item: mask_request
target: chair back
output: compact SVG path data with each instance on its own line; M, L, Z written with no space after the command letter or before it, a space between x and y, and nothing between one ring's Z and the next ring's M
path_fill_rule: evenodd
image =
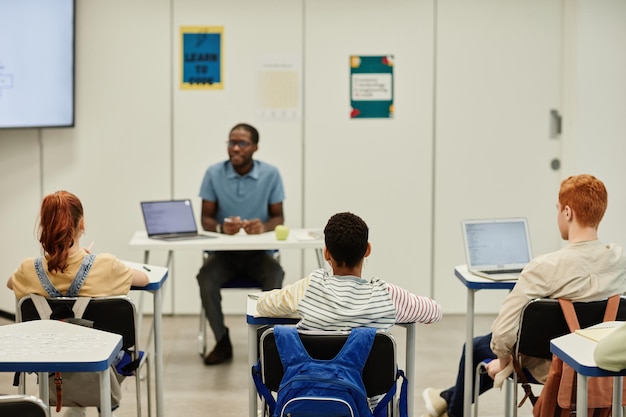
M387 332L377 332L370 353L363 370L363 379L368 398L386 393L396 381L397 364L396 359L396 345L393 336ZM300 331L299 335L304 347L313 359L330 360L338 354L349 336L349 332L321 331ZM269 328L261 335L260 346L260 356L263 381L270 391L277 392L284 373L284 371L276 345L273 328Z
M14 417L47 417L48 413L48 409L42 400L36 397L28 395L0 395L0 416Z
M532 300L522 310L518 332L516 353L539 358L552 359L552 354L550 350L550 340L570 332L558 300L554 299L541 298ZM577 302L573 303L581 328L592 326L603 321L607 300L588 302ZM626 298L621 296L616 320L622 321L626 320Z
M222 284L221 288L234 289L259 288L262 288L262 284L255 280L243 277L236 277ZM274 250L272 256L280 263L280 253L278 250ZM203 263L211 255L211 251L203 251Z
M91 299L84 312L82 318L93 322L93 328L121 335L123 339L123 349L128 350L136 346L136 322L135 324L136 311L134 302L128 296L111 296L109 297L95 297ZM31 297L26 296L19 300L16 316L16 322L22 322L41 319ZM46 298L53 312L58 308L71 308L77 298L71 297Z

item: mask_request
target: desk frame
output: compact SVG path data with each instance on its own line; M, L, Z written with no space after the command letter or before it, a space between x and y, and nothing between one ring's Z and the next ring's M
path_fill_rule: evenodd
M142 270L148 275L150 282L146 287L131 287L131 291L145 291L150 292L153 297L153 325L151 330L154 337L154 363L156 402L156 413L157 417L163 417L164 413L163 364L162 341L162 288L169 275L169 271L167 268L151 265L147 265L147 258L146 263L140 264L126 261L125 263L135 269ZM138 337L141 337L141 325L143 314L143 292L140 295L140 303L138 307L137 323L136 324ZM145 265L149 270L143 269ZM146 382L150 385L150 380Z
M480 290L511 290L517 281L493 281L470 273L465 265L455 267L455 276L464 284L467 289L466 324L465 363L464 394L464 416L472 416L472 407L473 377L475 370L473 367L473 347L474 329L475 293ZM509 397L505 403L509 404Z
M64 340L74 336L98 334L99 342L96 349L85 349L84 356L68 354L63 351L65 345L60 345L57 352L47 358L44 353L33 352L32 341L26 337L16 339L15 343L22 342L24 346L19 346L19 355L12 354L9 349L0 354L0 372L37 372L39 380L39 396L45 404L49 405L49 389L48 372L98 372L100 385L100 409L103 417L111 417L110 367L122 347L122 336L55 320L34 320L1 326L0 335L11 335L18 334L26 336L38 336L44 333L52 333L62 335L57 339ZM21 386L20 391L25 391L25 386Z
M587 417L588 411L588 378L592 376L599 377L614 377L612 401L612 417L622 417L623 413L622 400L623 376L626 376L626 369L616 372L605 370L598 367L593 358L596 342L575 333L571 333L552 340L550 346L551 352L561 359L565 363L574 369L577 373L576 412L578 417ZM607 323L601 323L595 326L605 326Z

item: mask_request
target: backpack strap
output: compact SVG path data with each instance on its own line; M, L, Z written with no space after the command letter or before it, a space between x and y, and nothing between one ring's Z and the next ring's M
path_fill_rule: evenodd
M333 360L337 363L345 367L358 369L361 374L372 348L376 332L376 328L370 328L362 327L360 328L355 328L351 330L348 338L340 351Z
M74 312L74 318L78 319L82 318L83 315L91 299L90 297L77 297L77 298L72 307L72 311Z
M350 333L344 345L338 354L331 360L342 366L356 368L362 371L371 349L376 332L376 328L355 328ZM308 353L303 345L296 328L289 326L275 326L274 332L277 347L281 361L284 367L313 360Z
M611 321L615 321L617 317L617 314L620 302L620 295L614 295L608 298L608 299L604 317L603 322Z
M52 313L52 310L45 297L37 294L30 294L31 299L39 315L40 319L49 319Z
M408 417L408 399L407 395L408 381L403 371L401 370L397 370L396 381L401 377L403 378L399 400L399 411L400 417ZM376 417L384 417L388 415L386 408L388 404L393 398L396 392L396 384L394 383L389 390L376 406L372 413Z
M304 347L301 341L298 333L296 327L278 325L274 329L275 341L281 362L286 369L288 366L311 361L312 359Z
M581 328L575 312L572 301L570 300L559 298L558 300L569 328L571 332ZM603 319L603 322L610 321L615 321L620 302L620 294L614 295L608 298Z
M575 330L580 329L579 321L578 321L576 313L571 300L559 298L558 301L560 305L569 328L570 332L574 332Z
M273 415L276 407L276 401L267 386L263 383L261 373L261 365L260 358L257 362L257 364L252 367L252 377L256 387L258 393L260 398L265 400L267 406L270 412L270 415Z

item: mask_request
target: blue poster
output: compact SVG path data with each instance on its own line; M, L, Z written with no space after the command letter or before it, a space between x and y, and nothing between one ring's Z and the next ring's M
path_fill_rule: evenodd
M385 56L351 56L350 59L350 89L351 101L350 118L389 118L393 117L394 109L393 98L393 55Z
M181 89L223 89L222 65L223 61L223 27L181 27Z

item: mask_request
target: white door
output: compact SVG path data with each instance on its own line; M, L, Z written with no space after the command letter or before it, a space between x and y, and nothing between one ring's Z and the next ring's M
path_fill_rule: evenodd
M551 165L560 161L561 138L551 138L551 110L559 110L561 97L562 17L560 0L505 1L499 0L446 0L437 2L435 125L434 296L448 313L465 311L465 289L454 276L454 266L465 263L460 222L465 218L524 216L529 220L534 255L560 248L561 243L556 224L555 204L562 173ZM504 292L494 291L477 298L477 311L497 312Z

